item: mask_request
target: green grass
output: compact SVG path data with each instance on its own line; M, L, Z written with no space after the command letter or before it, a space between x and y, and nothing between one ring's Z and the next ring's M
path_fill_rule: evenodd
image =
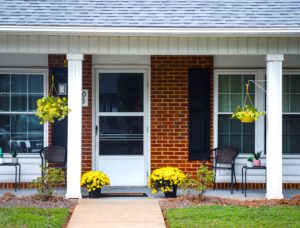
M14 227L31 228L59 228L63 226L66 222L69 214L69 209L63 208L42 209L40 208L22 208L17 207L13 208L0 208L0 227Z
M293 227L300 227L300 207L281 206L271 207L264 206L247 208L248 207L232 206L199 206L197 207L192 207L180 209L170 209L166 211L166 220L170 228L182 228L189 227L187 228L200 227L263 227L284 227L288 228Z

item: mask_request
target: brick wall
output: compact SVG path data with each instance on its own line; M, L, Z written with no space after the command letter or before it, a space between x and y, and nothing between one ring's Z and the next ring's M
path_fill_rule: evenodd
M87 89L89 94L88 95L88 107L83 107L82 111L83 116L82 121L82 172L90 171L92 169L91 164L92 166L92 56L90 55L86 55L84 56L83 67L83 89Z
M200 161L189 161L188 158L188 70L192 67L205 68L209 69L213 72L213 56L152 56L151 59L151 170L165 166L172 166L177 167L187 173L194 173L199 166ZM213 137L213 74L211 76L211 126L210 133ZM213 148L213 139L211 136L210 147Z
M88 89L89 93L88 102L88 107L83 107L82 112L83 112L82 123L82 170L83 172L91 170L92 148L92 55L85 55L83 63L83 89ZM49 77L49 87L51 84L51 69L56 68L63 68L66 63L66 55L48 55ZM52 135L51 126L49 123L49 145L51 145L52 139L51 140Z

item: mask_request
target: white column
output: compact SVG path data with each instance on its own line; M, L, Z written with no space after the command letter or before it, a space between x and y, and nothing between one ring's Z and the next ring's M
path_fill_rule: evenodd
M68 150L67 159L67 181L66 198L82 198L80 183L82 163L82 100L82 68L83 54L67 54L68 66L68 105L71 110L68 116L68 142L67 146Z
M266 198L271 199L279 199L283 198L282 189L282 67L283 55L273 55L271 54L266 56L267 74L267 105L266 110L267 114L266 119L267 123L266 134L266 145L267 149L266 154L267 177L266 190Z

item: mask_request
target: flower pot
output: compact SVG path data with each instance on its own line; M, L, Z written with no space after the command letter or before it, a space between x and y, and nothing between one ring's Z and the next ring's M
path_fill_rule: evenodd
M18 158L12 158L12 162L13 164L17 164L18 162Z
M0 158L0 164L3 164L4 162L4 158Z
M100 198L101 196L101 188L98 188L94 191L90 191L89 194L89 198Z
M239 120L243 123L253 123L254 121L254 119L252 117L248 116L247 117L243 117Z
M173 185L173 191L167 192L164 193L166 198L176 198L177 192L177 185Z
M261 160L253 160L253 166L261 166Z
M251 168L252 166L253 168L253 162L249 161L247 161L247 167Z

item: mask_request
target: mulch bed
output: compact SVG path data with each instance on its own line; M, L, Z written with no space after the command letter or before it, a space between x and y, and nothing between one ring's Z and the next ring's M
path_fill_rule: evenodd
M75 207L77 203L77 200L73 200L65 199L62 197L57 196L53 196L47 201L42 201L39 197L35 195L31 196L16 197L14 194L7 192L9 193L5 193L1 198L0 196L0 207L28 207L49 208L69 208L72 212Z
M218 197L214 197L204 196L200 199L198 196L190 196L188 195L175 198L160 200L160 204L162 211L164 211L171 208L181 208L193 206L212 205L223 205L223 206L227 205L242 206L248 207L269 206L300 206L300 194L299 194L290 199L272 200L263 199L259 200L246 200L230 199Z

